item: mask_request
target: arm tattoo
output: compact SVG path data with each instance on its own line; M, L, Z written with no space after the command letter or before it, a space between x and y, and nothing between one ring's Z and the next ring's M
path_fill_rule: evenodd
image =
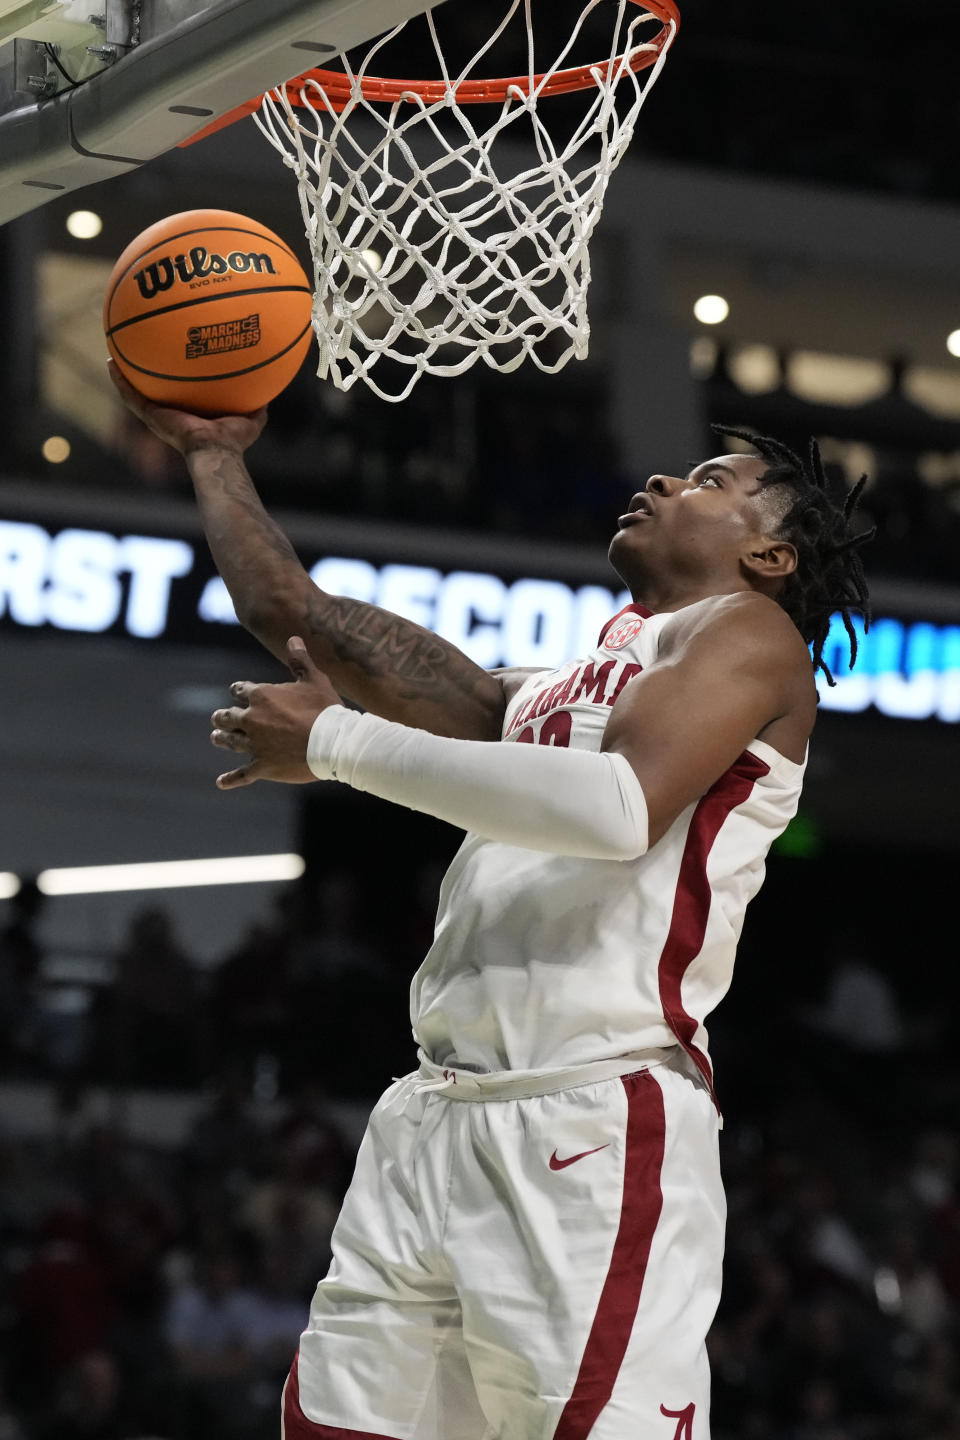
M373 605L324 593L310 582L291 542L265 510L240 458L231 454L208 456L205 464L192 467L206 535L218 569L246 626L279 656L283 641L293 632L316 638L325 663L351 668L353 673L335 678L343 692L379 712L384 704L403 701L451 707L458 716L474 715L478 699L485 713L491 700L480 693L490 683L486 673L458 649L415 624Z
M481 671L467 657L411 622L374 606L317 591L308 598L307 619L311 631L325 638L341 663L357 665L369 675L388 676L406 683L400 698L413 699L425 697L441 701L452 696L472 694Z
M211 479L219 484L222 496L242 508L255 531L255 538L265 542L274 553L299 565L299 561L291 542L264 509L245 472L229 457L225 456L217 462L211 473Z

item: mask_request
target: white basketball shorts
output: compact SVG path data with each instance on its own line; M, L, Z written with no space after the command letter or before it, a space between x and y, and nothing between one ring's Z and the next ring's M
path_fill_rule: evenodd
M630 1073L579 1083L596 1066L566 1073L565 1088L529 1095L533 1083L440 1070L426 1063L387 1090L372 1112L332 1240L332 1264L318 1287L283 1397L284 1440L584 1440L709 1440L709 1369L704 1341L719 1302L725 1218L715 1105L679 1050Z

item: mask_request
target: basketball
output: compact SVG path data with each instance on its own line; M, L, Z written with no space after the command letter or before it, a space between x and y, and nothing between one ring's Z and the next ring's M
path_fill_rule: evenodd
M108 349L123 374L138 391L156 403L206 415L251 413L269 402L290 384L305 358L311 339L312 288L298 258L274 232L245 215L205 209L172 214L146 229L130 243L116 262L106 289L103 320Z

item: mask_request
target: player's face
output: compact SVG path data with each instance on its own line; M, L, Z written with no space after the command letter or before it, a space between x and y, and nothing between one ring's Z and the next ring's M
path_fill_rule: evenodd
M702 462L684 476L651 475L644 489L633 496L625 514L620 517L609 555L619 573L627 580L632 556L646 568L655 558L658 564L693 577L711 575L728 560L735 565L744 545L763 532L763 517L757 500L759 479L770 466L757 456L729 455Z

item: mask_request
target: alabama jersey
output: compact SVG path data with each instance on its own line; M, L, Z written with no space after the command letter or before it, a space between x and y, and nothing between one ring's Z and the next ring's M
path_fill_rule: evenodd
M423 1057L436 1064L474 1071L548 1071L682 1047L713 1090L706 1020L731 985L735 954L748 903L761 886L768 849L796 812L805 768L757 739L699 801L687 807L646 855L627 861L574 858L507 845L467 834L441 886L434 942L411 985L411 1024ZM610 710L628 682L656 661L663 627L673 617L630 604L603 628L596 650L553 671L536 672L522 685L505 710L502 741L511 744L547 744L599 752Z

